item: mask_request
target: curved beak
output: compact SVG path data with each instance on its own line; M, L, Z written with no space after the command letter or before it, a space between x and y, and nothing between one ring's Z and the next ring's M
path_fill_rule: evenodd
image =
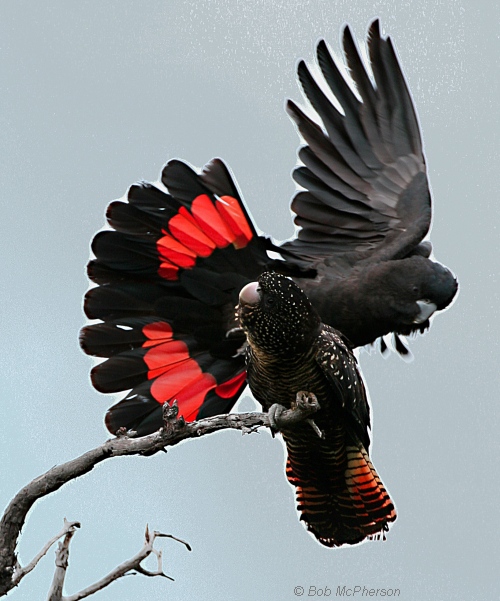
M242 288L239 294L239 301L240 305L253 306L258 304L260 300L259 287L258 282L250 282Z
M250 282L242 288L239 294L239 303L236 309L236 315L241 327L245 330L245 322L252 314L257 307L260 301L260 290L258 282Z
M418 300L416 302L420 310L416 317L414 318L413 323L420 324L424 322L435 312L437 308L436 304L427 300Z

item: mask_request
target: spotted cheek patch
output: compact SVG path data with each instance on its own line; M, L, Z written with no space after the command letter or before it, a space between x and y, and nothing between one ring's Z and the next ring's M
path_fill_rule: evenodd
M236 309L236 315L241 326L246 330L250 329L255 320L256 316L257 308L254 306L247 305L243 305L239 304Z
M208 195L203 194L194 199L189 210L184 207L180 208L177 214L168 221L168 229L162 229L163 236L156 243L160 265L157 272L162 278L173 281L178 279L180 269L189 269L195 266L197 258L205 258L211 255L216 248L223 248L231 244L237 249L243 248L249 243L253 236L251 228L237 199L230 196L217 197L214 202Z

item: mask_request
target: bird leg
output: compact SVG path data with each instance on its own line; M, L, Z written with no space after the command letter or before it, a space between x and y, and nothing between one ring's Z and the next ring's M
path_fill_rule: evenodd
M291 403L291 408L287 409L282 405L276 403L271 406L268 411L269 421L273 434L282 430L287 430L292 429L303 421L308 422L319 437L324 439L324 434L315 423L310 416L319 410L320 406L314 393L305 391L299 391L296 396L296 400Z
M295 403L292 403L292 409L301 411L306 412L310 412L314 408L315 413L320 407L316 397L312 392L303 391L299 391L296 396ZM310 424L310 425L318 436L319 438L324 439L325 435L323 431L319 429L319 428L312 418L306 418L305 421Z
M283 415L286 410L285 406L275 403L268 409L269 422L273 435L283 429ZM286 430L286 424L285 427Z

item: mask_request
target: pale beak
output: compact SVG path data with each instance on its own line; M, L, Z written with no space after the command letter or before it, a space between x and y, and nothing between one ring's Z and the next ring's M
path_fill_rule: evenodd
M243 287L243 288L240 292L239 297L239 301L241 305L245 305L254 306L258 304L260 300L260 296L259 291L260 290L258 282L252 282Z
M424 322L435 312L437 308L436 304L427 300L417 300L417 304L420 310L419 314L414 318L413 323L420 324Z

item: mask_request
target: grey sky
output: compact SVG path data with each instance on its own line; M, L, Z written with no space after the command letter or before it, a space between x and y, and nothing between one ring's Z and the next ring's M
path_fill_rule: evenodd
M2 508L23 485L53 465L74 457L106 439L102 416L113 400L93 391L87 375L92 363L78 348L78 330L85 322L80 304L88 285L84 270L92 236L103 224L104 207L139 179L156 180L165 161L179 156L199 167L215 155L224 158L233 171L258 227L282 240L294 232L287 206L295 188L290 177L299 139L283 108L285 97L301 100L294 72L298 57L312 61L316 41L323 36L338 53L340 26L349 21L359 41L375 15L394 40L419 113L435 206L432 236L436 257L458 274L461 288L457 303L434 322L429 335L412 341L413 363L362 352L360 359L373 404L373 461L397 505L399 516L386 542L333 550L319 547L298 522L292 490L285 480L283 447L266 433L248 436L227 432L181 445L162 457L114 459L38 504L30 514L19 549L24 563L61 527L63 518L82 521L82 529L73 537L67 593L74 593L140 549L145 524L191 542L193 553L173 543L164 542L166 570L176 582L129 576L96 596L95 600L192 599L292 601L294 587L354 585L400 589L404 601L494 599L498 593L498 412L498 263L499 5L483 1L272 1L254 0L33 2L5 0L0 7L1 282L0 301L2 427L0 472ZM53 551L10 597L14 601L45 599L53 569ZM248 396L239 409L255 408Z

